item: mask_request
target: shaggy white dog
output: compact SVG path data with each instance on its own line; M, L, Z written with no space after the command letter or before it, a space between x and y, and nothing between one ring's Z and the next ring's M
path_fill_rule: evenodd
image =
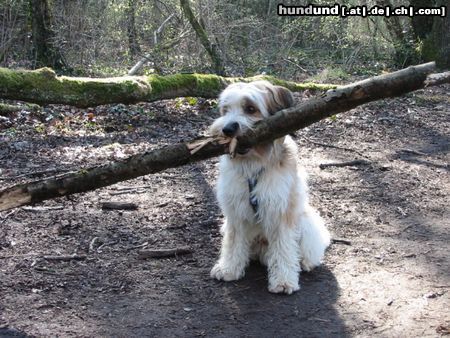
M261 263L268 266L269 292L291 294L299 289L299 274L302 269L308 271L321 264L325 250L330 242L330 236L319 213L309 205L306 174L296 166L298 155L296 143L287 135L268 144L248 149L240 150L233 159L228 154L221 157L219 168L220 172L217 184L217 197L221 208L225 216L225 221L221 229L223 237L219 260L211 271L211 276L219 280L232 281L243 277L250 259L259 259ZM249 83L236 83L228 86L219 97L219 107L222 116L216 120L211 127L211 134L235 137L243 133L259 120L269 117L278 111L293 105L292 93L284 87L274 86L265 80Z

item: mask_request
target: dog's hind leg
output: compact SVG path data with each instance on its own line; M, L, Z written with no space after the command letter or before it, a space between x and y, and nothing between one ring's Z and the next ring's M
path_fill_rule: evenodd
M249 262L250 252L250 244L242 224L236 226L227 219L222 228L223 233L223 237L221 249L220 258L211 271L211 277L219 280L230 281L236 280L242 278L245 273L245 269Z
M301 230L300 249L301 265L303 270L308 271L321 264L326 249L330 243L330 235L326 227L322 218L316 210L310 206L306 206L304 213L301 214L300 225Z

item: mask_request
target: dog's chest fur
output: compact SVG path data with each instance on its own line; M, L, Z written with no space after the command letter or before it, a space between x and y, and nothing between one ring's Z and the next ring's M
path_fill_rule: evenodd
M245 220L251 224L257 223L264 226L280 218L288 211L290 201L297 195L297 188L298 182L295 159L286 156L286 151L280 148L278 154L274 153L270 161L261 162L255 159L238 159L232 160L227 155L221 158L217 192L220 205L227 215L233 215L238 219ZM252 200L257 202L257 207L251 203Z

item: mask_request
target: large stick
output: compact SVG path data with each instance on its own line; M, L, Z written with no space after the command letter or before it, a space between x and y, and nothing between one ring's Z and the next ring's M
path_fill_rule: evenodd
M195 144L201 144L201 140L167 146L142 154L135 155L122 162L116 162L34 182L16 185L0 191L0 211L57 197L88 191L140 176L158 172L168 168L176 167L220 155L228 151L228 146L216 141L210 142L194 152ZM435 68L435 63L428 63L399 71L389 74L375 77L330 91L320 97L314 98L298 106L280 111L273 116L258 123L253 130L240 137L238 143L240 147L247 147L270 141L297 130L308 126L315 122L337 113L349 110L365 103L383 98L398 96L427 86L427 77Z

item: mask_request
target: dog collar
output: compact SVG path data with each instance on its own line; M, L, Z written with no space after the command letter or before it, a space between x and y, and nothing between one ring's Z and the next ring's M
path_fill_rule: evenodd
M257 197L254 193L254 190L258 182L258 180L260 176L264 170L264 168L262 168L255 176L248 179L249 197L249 202L255 214L258 212L258 201Z

